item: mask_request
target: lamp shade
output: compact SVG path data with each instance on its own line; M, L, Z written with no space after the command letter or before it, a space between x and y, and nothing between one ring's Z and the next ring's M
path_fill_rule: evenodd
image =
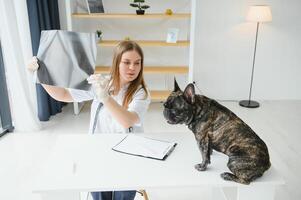
M246 21L257 22L267 22L272 21L272 16L270 7L265 5L256 5L254 6L250 6L246 19L248 20Z

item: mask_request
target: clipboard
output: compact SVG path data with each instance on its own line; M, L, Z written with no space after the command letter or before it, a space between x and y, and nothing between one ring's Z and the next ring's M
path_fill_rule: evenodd
M117 152L135 156L137 156L164 161L173 151L177 145L177 143L176 142L172 142L161 140L159 140L151 138L130 134L126 136L112 148L112 150Z

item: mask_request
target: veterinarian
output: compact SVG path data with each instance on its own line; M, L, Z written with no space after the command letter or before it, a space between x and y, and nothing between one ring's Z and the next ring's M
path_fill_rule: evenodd
M61 88L42 84L43 86L50 96L59 101L68 102L79 102L93 100L91 107L91 113L89 133L118 133L139 132L143 132L143 119L150 103L150 96L145 84L143 76L143 64L144 58L142 49L138 44L132 41L122 41L115 47L112 65L109 79L100 74L92 75L87 79L90 84L92 84L92 89L88 91ZM108 192L90 192L94 200L134 200L137 191L110 191ZM33 57L33 59L27 66L28 70L35 71L39 68L37 58Z

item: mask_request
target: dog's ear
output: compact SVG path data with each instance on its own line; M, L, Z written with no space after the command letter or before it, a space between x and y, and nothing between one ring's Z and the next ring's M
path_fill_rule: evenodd
M193 104L195 101L195 89L193 84L191 83L187 85L184 91L184 96L187 101L191 104Z
M173 89L174 92L181 91L180 87L179 87L177 82L175 77L174 79L174 91Z

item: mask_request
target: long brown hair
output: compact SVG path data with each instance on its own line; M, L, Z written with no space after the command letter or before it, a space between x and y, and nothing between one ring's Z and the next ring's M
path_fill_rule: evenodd
M146 99L148 95L143 75L144 62L144 57L143 52L141 48L136 42L132 41L122 41L115 47L114 54L110 75L110 85L109 90L114 93L118 91L119 92L121 87L120 84L120 78L119 67L123 53L127 52L128 51L135 51L140 55L141 59L141 68L139 73L136 79L130 82L130 83L124 97L122 105L123 107L127 108L129 104L132 100L133 96L138 89L140 89L140 85L145 92L145 97Z

